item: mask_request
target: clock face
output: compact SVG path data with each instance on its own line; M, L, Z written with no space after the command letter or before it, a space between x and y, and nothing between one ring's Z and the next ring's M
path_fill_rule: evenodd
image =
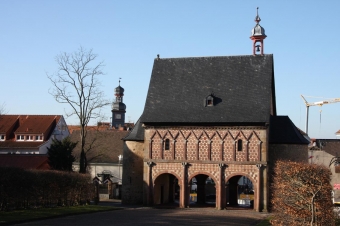
M115 114L115 119L121 119L121 114Z

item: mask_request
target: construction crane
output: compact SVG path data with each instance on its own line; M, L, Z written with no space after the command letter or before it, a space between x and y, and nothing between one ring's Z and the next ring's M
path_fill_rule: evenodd
M340 102L340 98L332 98L327 100L315 102L308 103L306 99L305 99L303 95L301 95L302 98L305 103L306 107L306 124L305 131L308 136L308 123L309 111L309 107L312 106L320 106L320 107L325 104L328 104Z

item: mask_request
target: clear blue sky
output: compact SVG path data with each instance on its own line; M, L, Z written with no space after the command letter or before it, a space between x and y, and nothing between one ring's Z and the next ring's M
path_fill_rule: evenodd
M324 98L306 98L310 102L340 97L339 89L340 79L340 0L320 1L267 1L185 0L116 1L102 0L91 1L81 0L58 0L53 1L42 0L0 1L0 68L0 104L5 103L9 114L64 114L70 106L57 103L47 91L52 87L45 73L53 73L58 69L54 58L61 52L73 52L81 46L88 49L93 49L105 63L104 71L106 75L101 78L103 90L108 98L113 100L114 89L118 84L118 78L122 78L121 86L125 89L124 101L127 106L126 119L134 122L138 119L143 110L154 59L158 53L162 57L180 57L246 55L252 54L252 44L249 38L251 29L255 26L256 6L260 8L261 26L265 28L267 36L264 45L265 52L274 54L277 111L279 115L288 115L297 126L304 130L305 126L305 106L300 95L319 97ZM319 107L310 107L309 132L311 137L322 138L336 138L334 134L340 127L340 103L324 105L322 109L322 120L320 124ZM109 106L103 110L108 120L111 114ZM77 124L75 118L66 118L68 124Z

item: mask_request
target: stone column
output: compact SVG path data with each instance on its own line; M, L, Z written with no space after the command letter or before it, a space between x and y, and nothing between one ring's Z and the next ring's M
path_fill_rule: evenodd
M172 154L172 159L175 160L175 156L176 158L175 153L175 139L174 141L173 139L171 148Z
M236 161L236 142L234 139L233 144L233 151L232 149L233 153L232 160L235 161Z
M187 160L187 142L189 141L185 140L184 141L184 159Z
M152 140L149 140L149 159L152 159Z
M196 145L196 160L199 160L199 140L197 140Z
M147 200L147 204L148 206L152 206L154 204L153 201L153 187L152 170L152 166L155 164L152 162L147 162L148 167L149 165L148 172L149 170L148 175L148 187Z
M260 212L262 196L262 188L261 183L262 185L262 181L261 178L262 180L261 170L262 164L256 164L256 166L258 169L258 178L256 196L256 200L253 201L257 201L254 204L255 210L258 212Z
M216 208L219 210L221 210L225 208L226 207L225 203L226 202L222 200L225 200L225 190L224 173L224 169L226 165L224 163L220 163L219 165L218 163L219 169L219 186L217 191L218 193L216 199Z
M210 139L208 142L208 160L211 160L211 152L212 146L211 148L212 144L212 142Z
M188 162L182 162L183 169L182 174L183 175L181 184L182 184L180 192L180 208L184 208L188 207L189 196L188 191L187 171Z
M160 158L163 159L164 159L164 140L160 140Z
M224 141L221 141L220 144L221 144L220 147L220 155L219 160L222 161L223 161L223 149Z
M262 157L261 159L261 147L262 141L258 141L258 161L261 161Z
M245 158L246 156L246 161L249 161L249 141L247 141L245 142L246 146L245 151L246 151L246 155Z

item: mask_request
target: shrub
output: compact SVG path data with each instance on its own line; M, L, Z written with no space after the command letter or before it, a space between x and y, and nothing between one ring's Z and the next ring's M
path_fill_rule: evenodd
M331 173L329 169L323 166L312 164L292 162L278 161L274 169L272 189L272 204L274 216L271 222L274 225L335 225L331 195L332 188L330 182L330 177Z
M72 205L83 204L94 198L94 187L89 175L70 172L51 171L26 170L15 168L0 167L0 210L5 210L26 208L39 207L49 207L59 205L64 205L68 206Z

